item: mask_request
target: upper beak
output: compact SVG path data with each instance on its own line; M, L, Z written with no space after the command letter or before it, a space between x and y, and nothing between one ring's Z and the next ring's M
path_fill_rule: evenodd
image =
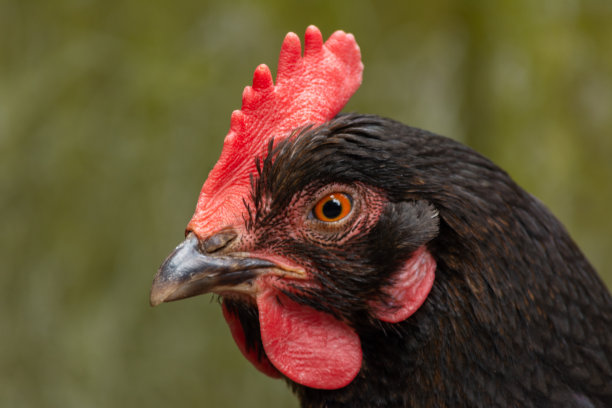
M198 238L191 232L187 237L166 259L160 267L153 281L150 296L150 305L155 306L161 303L185 298L218 290L222 288L231 288L241 284L246 283L264 271L272 268L277 269L277 265L267 260L247 257L215 255L207 255L200 252Z

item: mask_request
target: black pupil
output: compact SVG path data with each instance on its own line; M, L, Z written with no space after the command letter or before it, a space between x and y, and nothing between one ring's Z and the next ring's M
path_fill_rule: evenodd
M335 219L341 214L342 210L342 205L338 199L334 198L325 203L322 208L322 212L325 217L329 219Z

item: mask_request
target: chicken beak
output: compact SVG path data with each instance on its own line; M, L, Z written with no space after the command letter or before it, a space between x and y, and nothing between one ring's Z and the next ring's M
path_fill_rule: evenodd
M166 259L160 267L153 281L150 296L150 302L153 307L161 303L190 297L210 292L217 292L221 290L235 288L241 285L252 285L252 280L266 269L275 268L275 264L267 260L238 256L207 255L200 251L198 238L191 232L187 237Z

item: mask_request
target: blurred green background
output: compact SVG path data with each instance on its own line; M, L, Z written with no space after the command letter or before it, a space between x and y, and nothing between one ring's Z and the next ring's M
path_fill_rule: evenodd
M317 24L326 38L337 28L354 33L361 47L365 65L364 82L345 110L381 114L461 140L496 161L529 191L540 198L561 219L607 282L612 285L612 23L612 1L549 0L400 2L311 1L229 2L191 1L4 0L0 2L0 207L3 223L0 236L1 273L0 278L0 407L118 407L131 406L240 407L297 407L297 403L284 384L261 375L245 361L233 343L218 306L205 296L150 309L148 302L149 285L159 264L182 238L202 184L220 152L232 110L240 107L241 93L258 63L267 62L274 71L283 36L290 30L302 36L307 24Z

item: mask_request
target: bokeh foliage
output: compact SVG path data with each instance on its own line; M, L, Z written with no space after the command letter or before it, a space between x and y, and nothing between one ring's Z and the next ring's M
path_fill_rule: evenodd
M290 30L302 34L308 24L317 24L327 38L335 28L354 33L361 46L365 65L364 83L346 110L381 114L461 140L498 162L524 187L545 202L564 223L607 282L612 284L612 159L612 1L551 0L400 2L309 1L226 2L194 1L1 0L0 5L0 209L3 221L0 237L0 317L4 331L0 338L0 407L53 407L190 406L217 407L298 406L284 384L259 374L237 352L217 305L202 297L150 309L147 291L156 268L182 236L204 179L219 154L232 110L239 108L241 93L257 64L267 62L274 70L283 35Z

